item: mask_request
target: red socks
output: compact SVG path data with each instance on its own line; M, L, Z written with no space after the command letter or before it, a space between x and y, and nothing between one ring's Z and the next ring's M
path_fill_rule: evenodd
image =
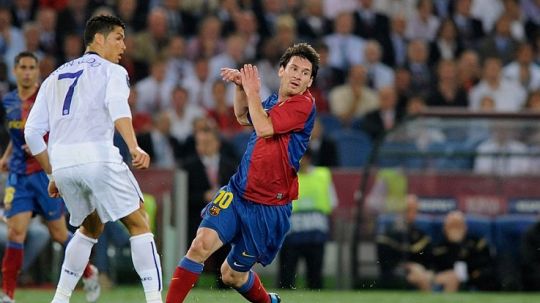
M258 276L255 272L251 271L249 273L248 281L240 288L236 290L249 301L255 303L270 303L270 298L268 293L261 282Z
M171 281L169 290L167 294L166 303L179 303L183 302L185 298L197 281L203 269L203 264L198 263L184 257L180 262L173 275Z
M4 292L8 296L13 299L16 286L17 282L17 278L20 270L23 264L24 249L22 243L8 242L3 258L2 263L2 272L3 276L2 281L2 288Z
M85 268L82 275L83 278L89 278L93 273L93 271L90 265L90 263L88 263Z

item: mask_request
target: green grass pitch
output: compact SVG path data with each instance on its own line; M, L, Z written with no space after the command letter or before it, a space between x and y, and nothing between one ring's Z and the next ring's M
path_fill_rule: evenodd
M515 293L469 293L447 294L426 294L410 291L332 291L328 290L320 291L295 290L288 291L279 291L283 303L391 303L517 303L525 303L540 302L540 293L531 294ZM215 290L196 288L188 296L186 303L237 303L247 302L233 290ZM132 287L117 287L112 290L104 292L98 302L107 303L145 303L142 288ZM16 294L16 303L49 303L54 293L53 289L45 290L19 289ZM76 303L86 302L82 291L78 289L73 296L71 302ZM165 297L166 292L162 295Z

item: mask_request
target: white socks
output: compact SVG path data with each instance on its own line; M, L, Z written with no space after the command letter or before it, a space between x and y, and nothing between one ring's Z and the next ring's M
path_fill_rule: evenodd
M155 245L153 234L149 233L138 235L130 238L131 246L131 251L134 268L139 275L141 279L147 302L150 303L162 303L161 292L163 285L160 258Z
M65 256L61 271L61 274L53 301L60 303L69 302L70 297L80 278L88 262L91 251L94 244L97 243L97 239L90 238L84 235L77 230L71 240L68 244L65 251Z

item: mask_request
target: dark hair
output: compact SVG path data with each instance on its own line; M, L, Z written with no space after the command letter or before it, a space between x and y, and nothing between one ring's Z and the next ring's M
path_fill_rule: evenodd
M285 52L281 57L279 61L279 66L285 68L288 63L292 57L297 56L306 59L311 62L312 66L311 78L314 80L316 77L318 71L320 58L318 53L314 50L312 46L306 43L298 43L288 48Z
M34 53L27 51L23 51L16 55L16 56L14 59L14 66L17 66L22 58L27 57L33 58L36 62L36 63L38 62L38 58L37 57Z
M115 26L118 26L125 30L125 24L118 18L114 16L106 15L96 16L91 18L86 24L84 35L84 42L87 47L94 39L95 33L100 33L106 36L113 31Z

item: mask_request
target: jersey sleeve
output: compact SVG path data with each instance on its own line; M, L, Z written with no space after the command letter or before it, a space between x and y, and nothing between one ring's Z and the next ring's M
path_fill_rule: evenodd
M274 133L279 134L285 133L293 131L298 131L304 128L304 126L314 106L312 100L308 97L301 95L297 95L280 104L275 105L269 113L270 118L274 129Z
M110 71L109 77L106 90L106 98L105 102L112 120L115 121L120 118L124 118L126 117L131 118L131 112L127 101L130 93L129 82L129 78L125 69L118 65L113 65Z
M44 151L47 147L44 136L50 130L49 123L49 113L47 103L48 99L51 98L49 88L48 81L45 81L40 88L34 104L31 109L25 125L24 134L26 142L32 154L35 155Z

